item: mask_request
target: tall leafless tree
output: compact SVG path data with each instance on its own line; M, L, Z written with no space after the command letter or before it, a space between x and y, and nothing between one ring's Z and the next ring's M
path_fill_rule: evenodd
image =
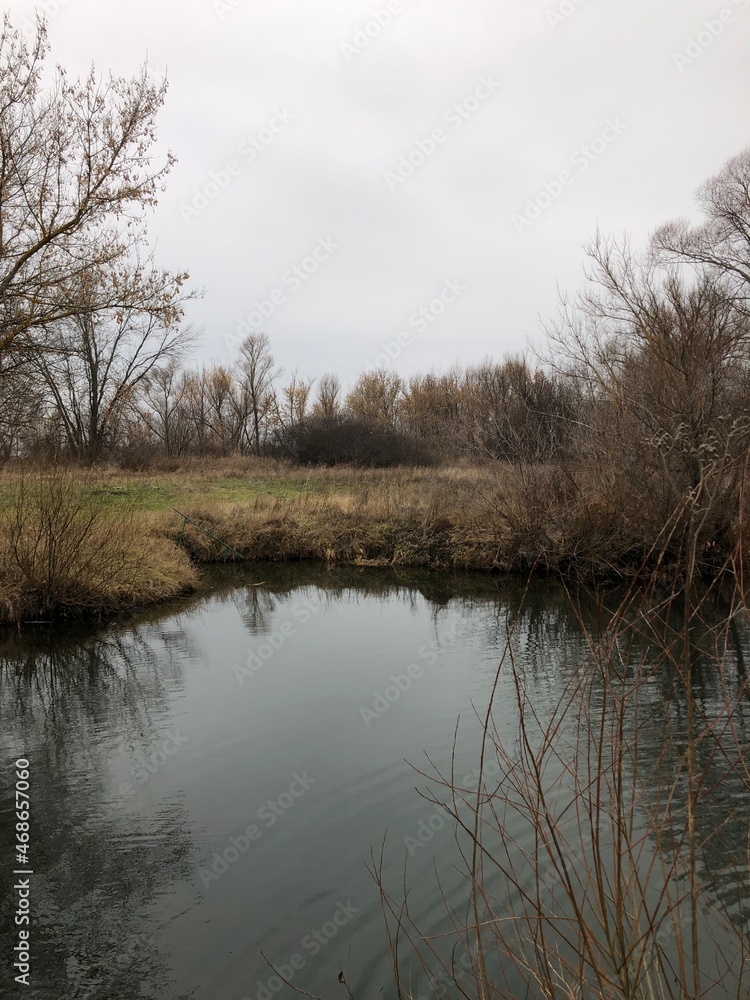
M658 229L653 238L652 244L658 258L670 262L684 262L705 267L723 276L736 299L750 309L750 146L728 161L719 173L703 184L697 192L698 202L705 216L705 221L696 227L684 219L671 222Z
M341 404L341 384L337 375L330 373L326 373L318 379L316 397L312 409L314 417L329 421L333 421L340 412Z
M271 351L269 337L263 333L255 333L248 336L241 345L239 358L236 365L236 373L241 411L242 435L243 443L254 455L260 455L265 438L268 422L275 409L274 384L281 374L281 369L277 368Z
M195 381L191 374L181 370L178 363L174 359L155 370L143 389L142 398L137 408L137 417L160 443L167 457L181 457L187 453L196 436L196 425L193 408L191 404Z
M158 309L151 309L145 299L126 309L102 311L95 306L100 298L100 283L108 283L108 275L102 275L100 281L93 281L91 271L78 279L72 292L71 315L46 326L43 343L34 343L28 351L32 364L56 405L59 420L65 431L69 446L77 455L96 461L114 443L118 424L136 392L160 366L182 355L190 346L192 335L178 326L176 309L171 310L171 320ZM147 291L141 287L139 298Z
M166 83L152 84L145 66L135 77L99 79L93 71L83 80L71 81L60 67L53 71L48 85L44 63L48 48L45 23L38 21L36 39L28 45L5 14L0 31L0 354L42 347L58 323L73 320L84 310L90 315L144 307L166 327L172 327L180 315L179 290L187 275L158 270L143 252L146 243L145 210L153 206L174 159L169 153L162 164L154 164L155 118L165 99ZM74 293L84 284L98 292L82 304Z

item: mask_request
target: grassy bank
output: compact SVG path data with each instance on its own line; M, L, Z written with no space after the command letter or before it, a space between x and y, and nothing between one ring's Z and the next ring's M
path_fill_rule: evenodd
M461 468L366 470L339 467L308 470L270 460L234 459L128 474L116 469L6 470L0 477L0 619L6 621L79 614L103 614L151 604L191 591L201 584L197 565L224 559L224 547L190 523L183 531L176 507L250 561L318 560L359 564L527 572L532 569L589 579L633 577L656 550L659 533L636 521L626 507L609 500L601 483L571 488L554 468L493 465ZM714 546L714 561L725 559L738 539L728 538L722 550Z
M187 554L153 523L148 512L140 505L135 482L129 484L130 496L125 497L121 489L113 489L108 477L89 471L69 468L6 473L0 482L0 621L13 622L85 615L104 615L150 605L192 590L199 584L199 574Z

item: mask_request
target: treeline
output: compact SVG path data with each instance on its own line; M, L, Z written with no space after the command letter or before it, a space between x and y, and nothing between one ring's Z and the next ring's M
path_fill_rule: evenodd
M698 191L703 221L694 226L683 220L660 227L642 252L599 234L589 247L588 285L549 326L545 359L513 358L405 378L389 368L366 371L346 393L335 373L313 378L285 376L275 361L268 336L259 332L246 337L232 363L194 368L184 363L192 335L139 306L99 309L93 303L101 289L79 279L67 314L44 322L35 336L18 337L8 351L0 383L0 450L3 458L52 455L144 465L157 459L241 455L284 457L305 464L384 466L478 461L557 466L565 471L561 483L596 475L600 488L625 476L631 494L641 490L648 503L661 496L665 520L686 489L705 494L709 469L714 497L729 496L743 478L750 439L750 148L732 159Z
M272 455L310 464L346 463L363 465L426 464L458 460L544 461L556 453L567 439L568 427L578 410L577 388L571 381L535 368L522 358L404 379L390 370L367 371L346 394L336 374L326 374L316 380L294 376L284 381L264 333L247 337L233 364L189 368L172 358L154 364L148 373L129 386L119 374L127 359L113 358L91 328L84 337L69 335L59 353L33 352L0 380L2 415L0 446L4 459L31 456L120 461L138 465L157 459L241 455ZM68 334L81 333L77 323L69 323Z

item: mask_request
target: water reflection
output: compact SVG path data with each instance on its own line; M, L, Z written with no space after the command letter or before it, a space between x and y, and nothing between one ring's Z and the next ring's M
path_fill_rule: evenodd
M365 867L371 846L378 846L386 830L393 845L389 874L397 885L408 843L429 827L435 809L413 793L418 780L403 758L417 762L423 746L442 767L450 767L454 718L463 711L469 735L461 751L463 771L471 774L478 744L474 707L485 707L507 641L539 709L555 704L571 671L589 652L592 639L605 634L620 594L597 601L547 580L525 587L513 580L489 576L303 565L216 568L208 594L99 629L33 629L0 637L0 844L12 842L12 761L21 754L32 760L35 932L35 997L237 1000L256 995L272 974L259 952L281 966L303 948L305 989L335 992L342 961L358 998L389 988L389 966L375 889ZM718 738L700 747L707 792L697 818L703 843L702 876L741 921L749 916L736 869L745 862L750 796L735 754L749 739L743 653L750 640L747 624L739 618L722 639L723 680L711 666L718 648L707 609L705 631L694 633L693 689L704 727L714 726ZM666 670L654 673L638 726L639 772L654 802L662 795L666 773L659 742L668 726L678 755L685 724L684 692ZM413 906L431 933L446 929L444 903L434 879L433 855L444 873L445 898L458 909L466 899L466 882L452 867L457 855L449 827L443 825L409 860L416 879ZM206 886L198 873L272 800L277 800L306 766L318 783L218 881ZM671 628L670 648L679 650L679 623L633 618L631 635L618 650L626 664L657 655L655 638ZM421 668L419 680L367 726L361 711L413 662ZM296 624L287 644L245 681L233 671L287 622ZM315 957L302 943L351 902L358 912ZM500 721L510 733L516 709L510 679L503 673L496 697ZM0 932L4 954L12 948L11 900L4 900ZM736 699L732 730L719 726L728 694ZM321 611L303 622L293 608L304 601ZM686 788L674 788L675 816L685 811ZM452 621L459 623L453 644L439 644ZM722 798L707 794L722 779Z
M111 767L118 756L147 762L161 738L168 698L183 682L179 656L158 636L136 628L79 641L40 631L24 641L9 635L2 644L3 664L0 674L0 721L2 737L0 840L4 846L13 842L12 792L14 780L12 761L21 754L31 759L33 934L32 969L35 998L130 998L165 995L170 986L163 959L156 945L160 929L152 914L156 901L190 871L191 840L184 810L179 802L160 804L148 818L129 813L127 796L118 802L111 795ZM14 904L6 895L2 912L3 953L9 955Z
M688 635L680 608L640 621L631 653L660 664L641 703L644 712L638 739L640 777L650 782L649 798L657 814L669 809L675 821L668 857L680 851L680 840L687 825L689 799L692 795L698 852L697 865L702 885L744 934L750 931L750 884L748 864L748 834L750 830L750 697L744 656L750 642L750 627L745 613L733 613L723 594L710 592L692 620ZM689 745L689 708L685 678L689 678L696 736L694 787L692 791L686 773ZM664 650L670 651L665 663Z

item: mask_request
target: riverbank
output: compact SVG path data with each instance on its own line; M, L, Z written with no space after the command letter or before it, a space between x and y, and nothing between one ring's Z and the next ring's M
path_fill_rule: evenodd
M367 470L337 467L308 470L271 460L235 459L140 473L124 473L117 469L5 471L0 478L3 529L0 544L0 620L9 622L39 618L104 615L155 604L200 588L200 565L231 559L280 562L306 560L362 565L493 571L509 573L550 572L577 579L629 579L639 572L655 543L624 507L618 508L597 490L567 489L557 470L542 466L519 468L498 465L458 468ZM192 519L185 524L175 508Z

